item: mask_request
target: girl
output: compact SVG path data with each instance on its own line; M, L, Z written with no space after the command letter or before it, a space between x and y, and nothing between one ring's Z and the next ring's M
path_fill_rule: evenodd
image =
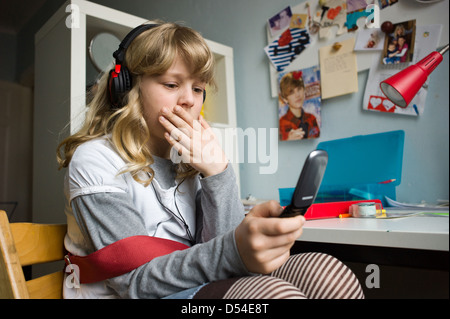
M157 257L124 274L97 282L78 285L64 284L64 298L238 298L242 297L265 298L357 298L362 297L361 287L351 271L332 257L321 254L309 254L289 257L289 250L302 231L304 217L276 218L283 209L274 201L257 206L246 216L240 201L234 174L209 126L200 114L206 84L214 86L213 76L214 64L213 56L202 37L192 29L170 23L162 23L143 30L136 36L124 38L125 44L115 53L116 66L114 71L103 76L87 113L85 123L79 132L65 139L58 148L58 159L61 167L67 168L65 183L68 230L65 241L66 249L74 255L84 256L125 238L140 235L169 239L190 247ZM130 89L119 93L116 86L108 82L119 77L126 66L131 77ZM292 281L284 280L298 268L302 270Z
M398 50L398 54L395 56L399 59L400 63L403 63L407 61L408 59L408 51L409 47L407 42L406 41L406 37L404 36L399 36L397 40L398 42L397 48Z

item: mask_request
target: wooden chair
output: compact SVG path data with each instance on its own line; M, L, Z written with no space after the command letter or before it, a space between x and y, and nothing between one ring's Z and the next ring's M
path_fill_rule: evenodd
M30 280L26 281L22 267L30 265L55 261L64 260L64 247L63 242L67 229L67 225L24 223L10 223L5 211L0 211L0 298L17 299L58 299L62 298L63 277L63 270Z

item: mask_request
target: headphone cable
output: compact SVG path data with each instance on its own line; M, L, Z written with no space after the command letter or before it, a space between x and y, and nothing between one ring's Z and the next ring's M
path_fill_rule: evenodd
M176 187L174 191L174 201L176 209L177 209L178 215L176 214L170 209L163 204L153 184L153 180L151 183L154 192L158 202L164 209L165 210L177 219L185 228L188 238L192 245L195 244L195 241L186 222L181 213L178 207L176 199L176 192L181 184L183 183L185 179L183 179Z

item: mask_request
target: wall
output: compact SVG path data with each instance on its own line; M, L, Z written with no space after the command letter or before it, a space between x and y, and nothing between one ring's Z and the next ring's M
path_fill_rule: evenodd
M363 71L358 74L359 92L324 101L322 107L322 134L319 139L293 142L280 142L278 146L278 171L273 175L259 175L260 163L241 163L241 194L243 198L249 194L262 199L278 199L277 187L293 187L306 155L322 141L362 134L368 134L401 129L405 130L405 141L402 184L398 187L397 199L406 202L416 202L424 200L433 203L438 199L449 199L449 101L448 84L449 54L446 54L443 64L432 74L425 113L418 118L406 116L381 114L363 111L361 107L368 71ZM289 5L299 4L288 0L179 0L141 1L98 0L94 2L149 19L157 18L169 21L181 21L199 31L207 38L234 48L235 79L238 127L244 128L278 128L277 113L277 101L271 97L268 64L269 62L263 50L267 43L265 23L267 18ZM31 37L29 33L36 31L40 17L35 19L25 34L21 34L20 40ZM18 63L18 70L27 69L21 61L29 61L29 55L33 56L32 52L25 53L21 50L23 57ZM20 47L30 47L21 43ZM49 1L53 4L59 1ZM381 160L384 155L380 152Z
M0 32L0 61L8 61L8 63L2 63L2 67L0 69L0 80L9 81L15 81L15 70L17 58L16 57L17 52L16 50L17 42L17 38L15 34L10 33L6 33Z

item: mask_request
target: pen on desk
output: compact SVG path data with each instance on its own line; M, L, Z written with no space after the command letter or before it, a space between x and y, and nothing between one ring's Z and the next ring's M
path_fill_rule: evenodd
M380 184L387 184L393 182L397 181L395 180L397 179L391 179L377 183Z
M339 214L339 218L348 218L353 216L350 214Z

